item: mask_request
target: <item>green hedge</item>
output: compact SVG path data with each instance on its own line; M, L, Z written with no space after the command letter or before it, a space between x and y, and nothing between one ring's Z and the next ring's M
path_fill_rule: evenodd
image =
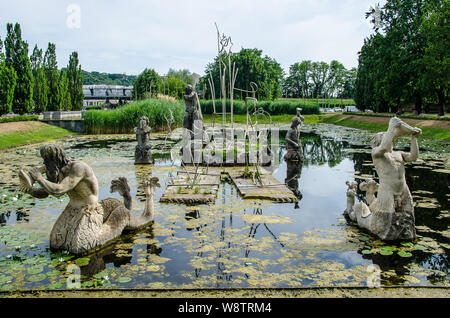
M279 115L288 114L295 115L297 106L298 107L302 108L302 114L308 115L313 114L320 114L318 103L315 102L299 100L279 100L275 101L259 101L257 105L258 110L260 108L272 115ZM241 100L233 100L233 113L239 115L246 114L246 109L245 102ZM203 114L208 115L214 113L213 108L213 100L200 100L201 109ZM222 112L222 100L215 100L216 108L216 112L218 113ZM226 101L227 112L230 112L230 100ZM249 110L253 109L253 104L249 101Z
M372 117L392 117L396 116L400 118L404 118L422 120L435 120L450 121L450 117L446 116L439 116L436 114L427 114L415 115L412 113L406 113L397 116L396 114L388 113L363 113L357 112L359 113L349 112L345 112L342 114L349 115L354 115Z
M16 122L25 121L36 121L38 120L38 116L36 115L17 115L19 116L8 117L4 117L0 118L0 123Z
M135 127L137 127L140 118L145 115L149 118L150 125L153 130L160 130L167 127L167 122L165 118L170 116L170 112L172 112L174 121L174 125L181 125L183 121L185 107L184 102L178 101L175 102L156 99L149 99L128 104L114 110L92 110L84 113L84 117L85 129L87 133L96 134L108 134L133 133Z

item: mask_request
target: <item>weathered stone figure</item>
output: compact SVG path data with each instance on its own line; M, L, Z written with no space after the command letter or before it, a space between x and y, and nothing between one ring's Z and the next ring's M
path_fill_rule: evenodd
M191 138L194 131L194 122L197 120L202 120L202 116L201 115L198 111L196 107L196 104L198 96L196 92L193 89L192 85L188 84L185 90L186 94L184 95L185 105L186 105L185 114L183 125L183 128L190 130L191 134Z
M303 162L304 160L303 150L301 142L299 139L299 133L297 128L301 123L300 117L294 117L290 128L287 133L286 137L287 149L287 153L284 157L284 161L296 161Z
M408 125L395 116L390 120L387 132L375 134L372 138L372 159L379 178L379 185L372 179L360 184L360 189L367 192L366 198L368 205L362 202L355 204L352 209L347 208L345 213L351 219L383 240L412 240L416 237L414 212L412 196L406 183L404 163L417 160L419 152L417 137L421 135L421 130ZM400 136L411 136L411 149L409 153L393 150L394 143Z
M135 149L135 164L150 164L154 163L154 159L152 157L151 146L149 142L149 137L151 130L149 123L149 119L145 116L140 118L139 126L135 129L136 133L136 137L138 144Z
M145 186L146 201L145 210L141 216L135 216L131 214L131 197L126 178L120 178L112 182L110 192L119 192L124 198L124 203L114 198L108 198L99 202L98 195L98 183L93 171L86 163L68 158L63 149L55 145L46 145L39 150L44 162L44 167L32 169L28 172L20 170L19 175L22 192L27 193L37 198L45 198L51 195L58 197L68 194L70 201L54 225L50 235L50 248L57 250L66 250L74 254L84 254L90 250L101 246L121 235L124 230L136 230L147 225L153 221L154 209L153 198L155 187L159 186L158 178L148 179ZM40 188L32 188L35 182L39 184ZM46 173L46 179L41 173Z

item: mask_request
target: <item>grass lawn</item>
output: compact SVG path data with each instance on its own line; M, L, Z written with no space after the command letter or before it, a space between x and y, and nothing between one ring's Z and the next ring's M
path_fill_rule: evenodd
M361 116L350 118L343 114L331 113L333 114L315 115L305 115L305 123L326 123L367 130L376 132L387 131L389 118L380 116ZM426 118L413 118L422 121L418 124L410 123L414 126L416 126L422 129L422 137L437 140L450 141L450 124L446 120L431 121ZM291 123L292 119L295 115L275 115L271 117L273 123ZM246 123L246 115L234 115L234 122L244 124ZM257 121L262 124L266 124L270 123L269 117L260 116ZM204 119L205 123L213 123L213 115L204 115ZM222 121L222 116L216 116L216 124L220 124ZM230 116L227 116L227 122L230 122ZM409 122L408 117L404 121Z
M381 122L374 117L366 116L357 116L350 118L347 116L339 114L330 114L323 117L321 122L355 128L368 130L377 132L386 131L388 128L388 122L389 118L385 118L384 122ZM408 121L408 119L402 119L406 122L411 125L422 129L422 137L437 140L450 141L450 124L446 121L442 120L436 121L425 120L415 123ZM433 126L429 124L433 122Z
M24 130L0 134L0 150L25 145L41 142L54 140L58 139L63 138L69 135L77 135L77 133L51 125L43 124L38 127L32 130Z

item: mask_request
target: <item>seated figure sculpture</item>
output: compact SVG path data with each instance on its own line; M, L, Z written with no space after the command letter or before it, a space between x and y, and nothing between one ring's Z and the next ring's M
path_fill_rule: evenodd
M287 149L287 153L284 157L284 161L292 161L303 162L304 160L303 150L301 142L299 138L298 126L302 123L301 119L298 117L294 117L290 128L287 133L286 137Z
M139 122L139 126L135 128L136 136L138 143L135 149L135 164L150 164L154 163L154 159L152 157L151 146L149 142L149 137L151 130L148 117L142 116Z
M402 240L412 240L416 239L414 208L412 197L406 182L404 163L418 160L419 150L417 139L421 134L421 130L410 126L395 116L390 120L388 130L374 135L371 142L373 163L379 178L379 184L370 179L360 184L359 188L366 193L367 204L360 202L352 206L357 189L355 182L347 182L348 189L347 194L347 208L344 214L357 223L361 227L376 235L383 240L389 241ZM396 139L402 136L411 136L411 152L395 151L393 149Z
M132 202L127 179L122 177L112 181L110 192L120 192L124 199L124 203L114 198L109 198L99 201L98 196L98 184L97 179L91 167L82 161L74 160L68 157L62 148L56 145L46 145L39 150L44 162L44 166L40 168L35 168L27 172L20 169L19 176L22 191L37 198L45 198L51 195L58 197L68 194L70 201L54 225L50 235L50 248L54 250L64 250L74 254L85 254L91 250L102 246L121 235L123 231L132 231L145 227L153 221L154 209L153 196L155 191L155 187L159 187L158 178L149 178L145 185L146 204L143 214L139 216L135 216L130 213ZM35 182L41 187L32 187ZM45 173L46 178L41 174Z

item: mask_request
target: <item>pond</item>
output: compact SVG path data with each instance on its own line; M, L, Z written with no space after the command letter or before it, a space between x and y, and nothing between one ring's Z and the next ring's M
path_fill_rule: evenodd
M0 156L1 187L0 194L0 290L49 289L65 289L74 263L81 269L81 288L146 288L159 289L182 288L274 288L344 286L367 286L374 277L384 286L449 286L449 266L450 236L448 146L437 142L421 141L421 160L407 166L407 181L415 201L416 226L418 237L416 242L384 243L347 222L343 215L346 205L346 181L375 176L368 145L371 134L363 131L322 124L306 126L302 134L305 159L298 182L301 199L298 204L284 204L242 199L234 186L224 180L221 184L216 202L212 205L191 206L158 203L160 197L179 171L179 162L172 162L163 136L153 136L155 166L134 166L135 139L132 135L110 136L82 136L58 142L71 157L83 160L92 167L98 179L101 199L108 197L120 198L117 193L109 194L109 186L112 179L123 176L128 179L134 200L133 213L139 214L144 208L143 182L148 174L159 177L161 186L155 193L155 221L153 225L137 233L125 235L107 247L93 254L78 258L66 253L56 253L49 250L49 234L54 223L68 202L67 197L38 200L18 192L17 169L40 165L39 146L30 146L4 151ZM285 151L282 146L279 155L282 160L272 175L281 182L285 182L287 167L282 159ZM408 150L408 140L398 142L398 148Z

